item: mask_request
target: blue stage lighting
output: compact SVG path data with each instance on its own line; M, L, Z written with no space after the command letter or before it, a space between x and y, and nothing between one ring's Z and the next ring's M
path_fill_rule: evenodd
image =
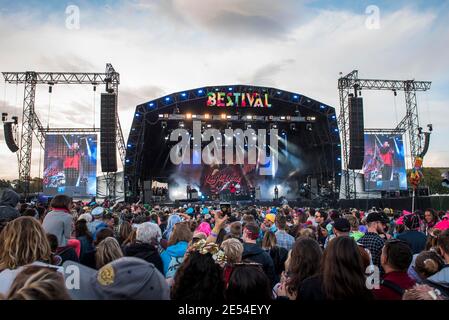
M166 97L165 100L167 102L171 101L170 100L170 97Z
M185 92L181 94L181 95L184 99L187 95Z
M127 145L129 149L130 148L133 146L130 144Z
M335 127L334 132L338 132L338 128L336 128Z
M140 115L141 114L137 113L136 112L135 117L139 118L137 117L140 117Z
M152 108L156 105L152 102L150 102L148 105L149 108Z
M231 87L228 88L229 91L233 91L233 88Z
M293 98L295 100L296 100L300 97L298 95L294 95Z
M130 160L128 159L126 159L126 163L130 163Z
M203 89L199 89L198 92L198 94L202 95L204 91Z
M341 158L339 157L337 157L337 161L341 161Z

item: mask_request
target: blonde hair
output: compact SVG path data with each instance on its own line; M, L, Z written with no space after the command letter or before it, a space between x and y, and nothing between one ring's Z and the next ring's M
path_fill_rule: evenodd
M227 257L227 262L232 263L237 263L241 262L242 258L243 251L244 249L242 244L239 240L234 238L230 238L222 242L221 247L221 248L224 252L226 257Z
M95 256L96 258L96 266L98 270L105 265L124 256L120 246L118 242L115 238L109 237L100 242L97 248Z
M0 271L7 269L14 269L38 261L50 263L51 259L51 248L44 230L38 221L31 217L20 217L10 222L9 222L0 234Z
M34 266L30 266L23 269L16 277L10 289L6 298L8 300L70 300L70 297L66 288L63 276L55 270L46 267Z

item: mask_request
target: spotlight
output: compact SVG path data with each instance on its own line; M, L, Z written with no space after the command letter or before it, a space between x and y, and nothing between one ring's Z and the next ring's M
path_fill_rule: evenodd
M170 97L166 97L165 100L167 102L169 102L171 98Z
M245 128L247 129L252 127L251 124L247 123L245 123Z
M228 129L232 129L232 124L231 123L227 123L227 127Z
M192 114L191 113L187 113L186 116L187 119L191 119L192 118Z
M158 116L159 118L163 118L165 116L163 114L159 114Z
M164 138L166 141L169 140L169 136L167 136L169 135L165 136L165 138Z
M222 113L224 114L221 114L221 119L226 119L226 114Z
M248 120L252 120L253 117L251 115L247 115L246 117Z
M286 131L284 130L282 130L281 135L285 137L286 135Z
M184 122L179 122L179 126L180 128L184 128L185 127Z
M205 119L209 119L210 117L210 115L209 114L205 114L204 117Z
M278 128L277 124L271 124L270 127L272 129L277 129Z
M281 116L280 119L282 120L286 120L286 117L285 116Z
M290 128L292 131L296 131L296 124L292 123L294 124L290 124Z
M167 127L167 122L163 121L162 123L161 121L161 125L162 129L166 129Z
M213 126L211 124L207 124L207 128L211 128Z
M310 124L306 124L306 130L308 131L312 131L313 129L312 124L308 123Z

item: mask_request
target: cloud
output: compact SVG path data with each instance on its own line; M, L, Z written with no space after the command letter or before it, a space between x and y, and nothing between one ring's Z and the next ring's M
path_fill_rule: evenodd
M147 86L136 88L132 88L128 87L120 88L119 95L119 111L134 111L136 106L143 103L163 96L167 92L162 88L154 85L152 86Z

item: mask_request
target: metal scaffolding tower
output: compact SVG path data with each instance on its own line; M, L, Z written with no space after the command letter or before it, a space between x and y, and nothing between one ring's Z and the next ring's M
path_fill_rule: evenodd
M4 72L2 73L6 83L13 84L24 84L24 92L23 111L18 160L19 168L19 179L23 184L23 192L26 197L29 194L32 153L33 133L42 147L45 145L45 134L52 132L82 132L86 129L72 128L66 128L52 129L43 127L35 111L35 103L36 87L39 83L51 86L58 84L87 84L95 86L105 83L107 92L118 94L118 87L120 83L120 75L116 72L111 64L106 64L106 73L54 72L36 72L32 71L22 72ZM124 165L126 149L118 115L118 108L116 108L116 115L117 123L116 127L117 143L119 153L122 165ZM115 199L115 173L105 173L114 182L108 185L109 196ZM99 129L94 128L93 131L98 132Z
M406 130L409 136L411 160L413 165L414 158L422 152L422 141L423 137L419 124L418 109L416 97L416 91L428 91L431 86L431 82L427 81L403 80L358 79L358 70L355 70L350 73L338 79L338 85L340 104L339 126L342 136L342 150L344 165L344 186L343 186L346 199L356 198L356 186L355 188L356 171L348 169L350 144L349 124L349 97L352 93L356 98L360 90L390 90L394 92L401 91L405 91L406 112L405 116L396 127L397 130Z

